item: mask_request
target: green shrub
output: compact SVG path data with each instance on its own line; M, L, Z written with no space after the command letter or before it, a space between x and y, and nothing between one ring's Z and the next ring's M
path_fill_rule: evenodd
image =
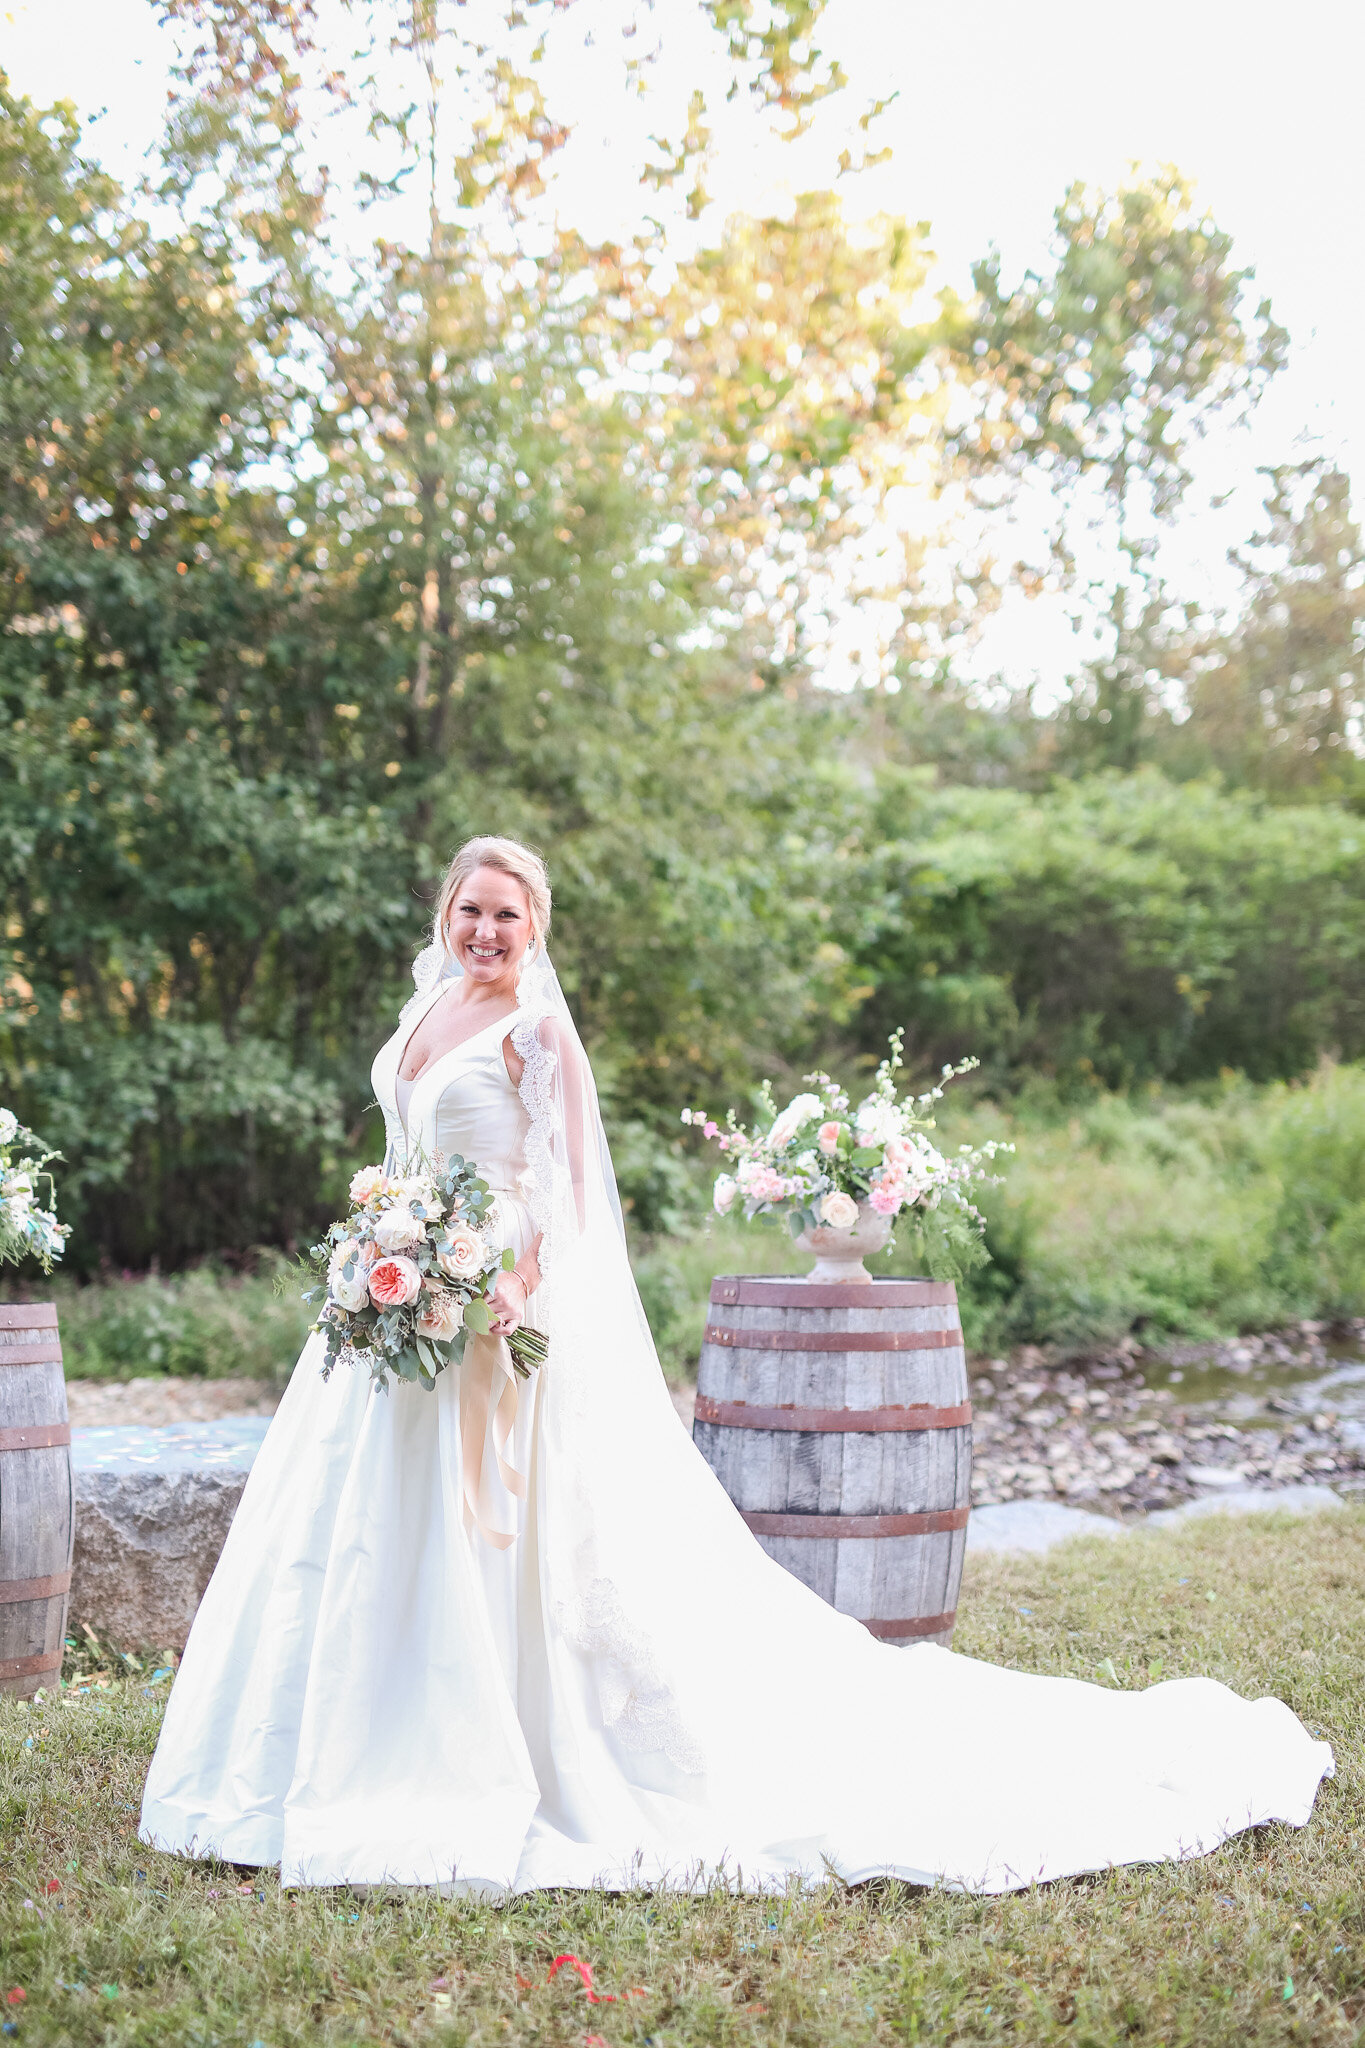
M215 1378L243 1375L281 1385L296 1362L313 1317L293 1286L277 1295L272 1273L240 1278L204 1266L166 1280L155 1275L82 1286L60 1280L42 1291L57 1301L66 1374L71 1378L127 1379L149 1374Z

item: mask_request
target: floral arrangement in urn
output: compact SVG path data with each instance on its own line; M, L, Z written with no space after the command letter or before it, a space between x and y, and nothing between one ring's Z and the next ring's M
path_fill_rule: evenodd
M315 1326L325 1338L324 1379L339 1360L365 1364L377 1386L386 1387L390 1375L433 1389L438 1373L462 1357L469 1334L487 1336L492 1326L485 1285L496 1272L512 1266L515 1254L492 1243L493 1197L471 1161L437 1156L428 1164L418 1160L405 1175L388 1175L379 1167L364 1167L350 1180L350 1215L330 1227L323 1241L311 1248L305 1264L324 1284L302 1298L323 1301ZM548 1345L542 1332L524 1324L506 1340L515 1372L524 1379L545 1360Z
M713 1205L719 1216L738 1210L747 1218L784 1214L794 1238L818 1258L811 1279L867 1279L863 1257L892 1247L892 1224L903 1216L918 1230L929 1263L944 1277L985 1261L984 1220L969 1191L994 1178L987 1169L997 1154L1014 1148L996 1141L946 1154L932 1141L932 1105L943 1097L944 1084L978 1065L974 1059L943 1069L941 1084L915 1096L900 1094L896 1078L902 1066L903 1033L896 1031L869 1094L853 1108L845 1091L824 1072L805 1076L810 1088L778 1111L768 1082L759 1093L764 1115L752 1130L740 1127L731 1111L724 1129L703 1110L683 1109L681 1118L726 1154L727 1165L714 1182Z
M0 1107L0 1263L18 1264L25 1256L34 1255L47 1273L64 1252L70 1227L58 1222L55 1212L55 1184L46 1167L60 1156L20 1123L10 1109ZM48 1188L47 1207L39 1199L43 1182Z

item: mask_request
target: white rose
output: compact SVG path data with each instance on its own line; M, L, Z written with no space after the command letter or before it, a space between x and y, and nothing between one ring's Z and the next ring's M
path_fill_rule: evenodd
M825 1196L820 1206L820 1214L823 1222L830 1227L837 1229L852 1229L858 1220L858 1205L852 1197L843 1191L835 1190Z
M733 1205L737 1190L737 1183L731 1175L721 1174L716 1179L713 1192L713 1206L716 1214L723 1216L728 1214Z
M17 1118L12 1111L6 1108L0 1108L0 1145L8 1145L16 1136L19 1128Z
M442 1214L442 1204L431 1178L425 1174L406 1177L395 1184L395 1190L404 1204L409 1205L415 1204L423 1208L433 1217Z
M375 1239L385 1252L390 1253L401 1251L419 1243L425 1234L425 1225L405 1205L397 1205L382 1212L373 1225Z
M368 1299L367 1269L357 1265L351 1278L347 1279L339 1269L329 1274L329 1292L333 1301L340 1307L349 1312L355 1312L364 1307Z
M437 1263L448 1277L459 1280L476 1277L482 1270L488 1254L483 1239L467 1226L459 1225L449 1231L446 1243L437 1249Z

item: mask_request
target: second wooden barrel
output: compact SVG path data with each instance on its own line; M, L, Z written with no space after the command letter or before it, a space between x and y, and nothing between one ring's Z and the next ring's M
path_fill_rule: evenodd
M964 1345L953 1284L914 1280L833 1285L787 1278L723 1277L715 1279L700 1365L693 1438L768 1554L841 1612L857 1617L874 1635L894 1643L950 1643L963 1564L970 1499L971 1423Z
M60 1677L70 1582L74 1526L69 1424L56 1309L51 1303L26 1306L0 1305L0 1690L29 1697L40 1687L57 1685Z

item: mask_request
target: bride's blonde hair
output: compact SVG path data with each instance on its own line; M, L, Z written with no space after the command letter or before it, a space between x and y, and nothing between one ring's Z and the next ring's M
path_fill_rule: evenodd
M470 875L480 867L492 867L517 879L525 890L534 939L542 945L547 938L551 919L551 890L546 863L536 851L508 837L478 836L466 841L455 854L443 879L433 918L433 938L444 948L449 911Z

